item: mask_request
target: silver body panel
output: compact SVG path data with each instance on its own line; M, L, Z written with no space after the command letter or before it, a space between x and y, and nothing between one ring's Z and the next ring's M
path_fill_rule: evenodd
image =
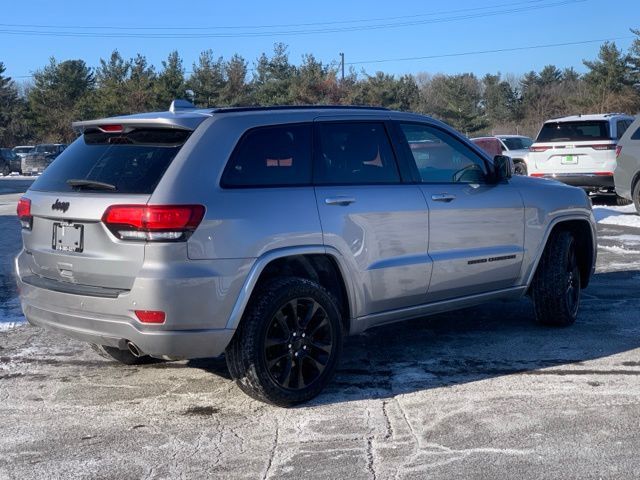
M631 200L634 187L640 179L640 135L636 134L640 129L640 116L639 114L620 140L618 144L621 148L620 153L617 159L617 167L614 173L615 190L618 195Z
M134 342L147 355L191 358L221 355L236 330L262 271L275 259L295 255L328 255L334 260L346 285L352 334L380 324L468 306L498 298L510 298L526 293L548 236L556 222L568 220L589 221L595 241L595 224L588 199L582 190L551 181L518 177L499 184L474 186L466 184L422 185L417 184L224 189L219 185L222 172L241 135L250 128L273 124L359 119L418 121L449 128L431 119L418 115L381 111L291 109L211 113L201 111L154 114L77 123L77 129L109 123L195 129L150 195L116 195L112 193L66 193L27 191L35 218L33 231L23 230L24 247L15 261L24 312L29 322L56 329L90 342L123 347L126 340ZM176 243L127 242L116 239L99 220L109 205L128 204L203 204L207 210L204 219L188 241ZM82 253L53 251L50 244L53 222L82 222L85 226L85 249ZM165 310L167 319L163 325L140 324L133 310ZM103 288L108 296L82 295L73 286ZM57 200L70 203L67 212L52 211L51 206ZM434 201L432 196L445 193L456 197L450 202ZM353 199L345 205L326 202L338 196ZM48 281L60 282L63 292L45 288ZM31 281L29 276L43 277L44 284ZM113 299L107 293L118 289Z

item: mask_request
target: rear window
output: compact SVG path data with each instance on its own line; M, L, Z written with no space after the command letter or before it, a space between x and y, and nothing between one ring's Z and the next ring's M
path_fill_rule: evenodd
M550 122L544 124L537 138L536 142L555 142L578 141L610 140L609 124L605 121L578 121L574 122Z
M137 129L127 133L105 133L98 130L88 131L74 142L48 166L40 178L35 181L30 189L40 191L68 192L81 190L89 192L139 194L151 194L164 173L190 134L191 131L167 129ZM113 189L92 187L90 182L97 182L113 186ZM79 186L72 186L67 183L72 180L87 181L85 185Z
M223 174L221 185L226 188L251 188L285 186L296 186L311 185L311 124L288 124L255 128L246 132L239 142Z
M519 150L528 149L533 143L531 139L527 137L501 137L502 142L505 144L508 150Z

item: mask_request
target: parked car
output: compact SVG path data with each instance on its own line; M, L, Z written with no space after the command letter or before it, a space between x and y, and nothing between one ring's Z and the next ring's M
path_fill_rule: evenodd
M500 135L496 136L489 136L472 138L471 141L491 155L496 155L503 154L512 158L514 165L514 174L519 175L528 175L528 170L526 162L530 147L533 142L529 137L517 135Z
M476 137L470 139L473 143L483 150L492 157L496 155L501 155L503 150L502 144L498 138L491 136L485 137Z
M365 107L296 107L196 109L186 102L175 102L169 111L74 123L81 135L31 186L17 204L24 246L15 263L22 307L28 321L93 344L100 354L131 365L154 357L166 359L224 356L238 387L253 397L281 406L307 401L323 389L337 366L345 335L356 334L376 326L497 300L530 296L538 323L563 327L577 320L581 289L587 287L596 263L596 228L589 200L584 191L555 182L512 176L509 157L492 158L450 127L426 116Z
M20 172L20 159L18 155L14 153L12 149L8 148L0 148L0 172L5 176L9 175L12 172Z
M609 113L607 114L581 115L570 116L551 120L544 123L535 141L530 148L528 160L529 174L536 177L552 178L568 184L581 187L591 192L610 193L615 194L614 173L616 169L616 149L619 140L635 118L631 116L619 113ZM618 196L618 203L623 204L630 203L626 198Z
M13 148L14 153L15 153L22 159L28 154L32 152L34 148L34 146L30 145L20 145ZM21 166L20 169L15 171L19 171L21 174Z
M614 174L615 189L618 196L634 202L636 210L640 215L640 114L622 136L618 144L616 152L617 164Z
M68 146L65 144L39 144L34 148L32 152L27 154L22 160L22 172L25 174L33 175L42 173L64 150Z

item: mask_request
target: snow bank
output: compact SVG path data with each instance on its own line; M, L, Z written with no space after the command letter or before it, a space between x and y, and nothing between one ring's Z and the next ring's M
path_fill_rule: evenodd
M633 205L627 205L629 206L617 207L603 207L597 206L593 208L594 215L598 223L605 225L615 225L636 228L640 229L640 215L638 215Z

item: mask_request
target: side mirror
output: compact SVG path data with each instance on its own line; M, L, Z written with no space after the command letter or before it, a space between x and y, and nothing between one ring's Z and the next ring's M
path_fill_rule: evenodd
M494 178L496 182L505 181L511 178L513 174L514 169L514 165L511 157L503 155L496 155L493 160L494 174Z

